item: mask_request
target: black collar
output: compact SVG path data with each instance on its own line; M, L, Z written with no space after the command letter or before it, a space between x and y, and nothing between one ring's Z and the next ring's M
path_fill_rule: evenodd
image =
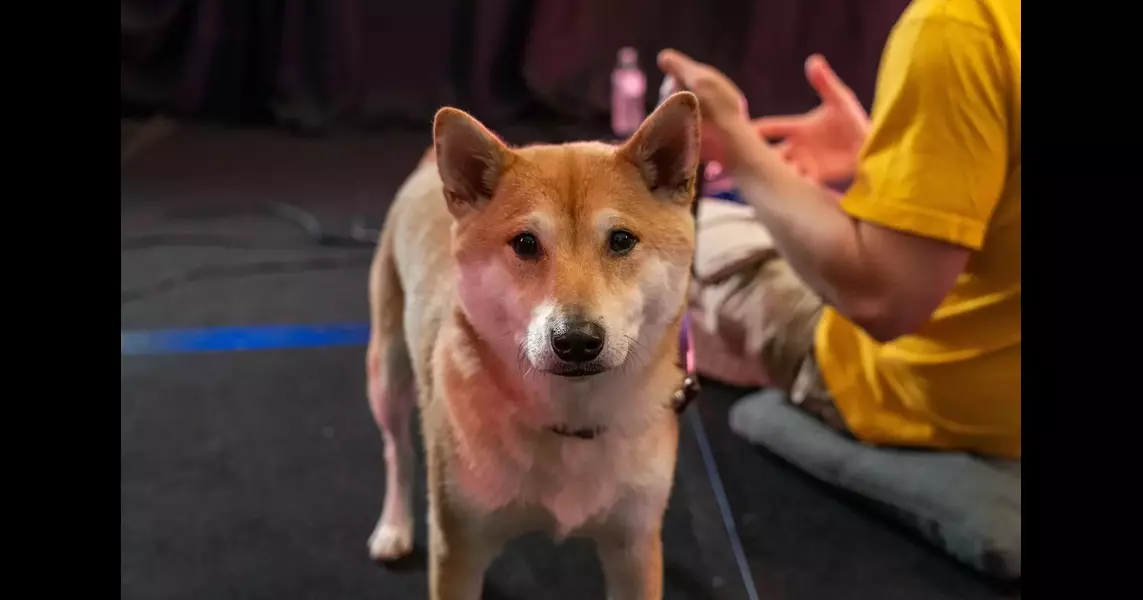
M564 425L548 426L549 431L565 437L572 437L587 440L594 439L604 432L605 428L601 427L577 429L573 430Z

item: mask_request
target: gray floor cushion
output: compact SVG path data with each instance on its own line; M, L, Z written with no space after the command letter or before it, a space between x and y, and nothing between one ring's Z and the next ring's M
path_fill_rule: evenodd
M875 448L843 437L789 403L782 391L765 390L743 397L730 411L730 427L742 437L762 446L819 479L865 497L923 535L928 540L972 568L1005 581L1019 580L1021 572L1021 490L1019 461L988 461L966 454Z

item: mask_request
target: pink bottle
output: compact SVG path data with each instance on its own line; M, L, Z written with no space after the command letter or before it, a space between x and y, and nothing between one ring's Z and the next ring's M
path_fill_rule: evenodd
M620 138L626 138L635 132L646 117L645 95L647 82L645 74L639 68L637 50L631 47L623 47L618 53L618 63L612 74L611 114L613 133Z

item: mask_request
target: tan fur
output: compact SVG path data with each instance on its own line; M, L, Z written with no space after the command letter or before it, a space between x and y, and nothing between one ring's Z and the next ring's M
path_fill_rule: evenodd
M697 99L680 92L658 109L628 143L620 147L589 142L510 149L472 118L456 109L441 109L434 123L435 170L429 154L398 193L384 227L370 277L373 334L367 356L368 398L385 443L387 486L383 512L368 546L376 560L398 559L412 550L413 458L409 422L414 407L420 408L428 476L430 597L435 600L479 598L484 572L507 540L529 531L544 530L555 537L586 536L596 540L611 600L656 599L662 596L661 522L674 477L678 424L668 400L682 378L675 361L695 238L690 209L698 160L699 124ZM551 350L551 336L570 314L599 324L607 334L597 361L605 371L578 379L551 374L563 365ZM522 259L509 242L523 231L535 234L543 251L537 259ZM625 256L607 250L610 230L633 232L639 243ZM549 427L604 428L598 437L587 440L553 434Z

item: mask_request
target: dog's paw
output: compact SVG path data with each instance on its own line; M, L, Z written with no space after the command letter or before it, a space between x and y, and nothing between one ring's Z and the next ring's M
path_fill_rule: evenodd
M369 538L368 543L370 557L375 561L382 562L394 561L409 555L413 549L413 529L411 525L393 525L382 522L377 527Z

